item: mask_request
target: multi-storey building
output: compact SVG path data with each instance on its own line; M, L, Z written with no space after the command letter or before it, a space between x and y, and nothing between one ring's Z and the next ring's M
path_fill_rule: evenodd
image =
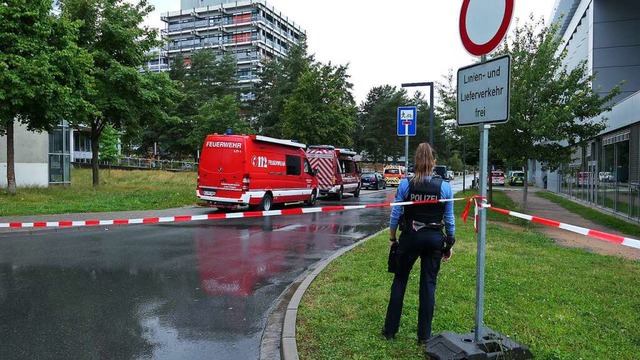
M556 173L545 173L537 162L532 164L533 176L539 186L543 186L543 180L548 179L548 189L577 198L636 221L640 221L640 45L640 2L633 0L556 0L552 21L560 23L560 34L564 40L562 51L567 50L565 64L571 67L585 60L589 71L597 76L592 86L596 91L605 92L621 82L622 93L615 98L613 109L604 115L607 119L606 128L595 138L588 141L584 146L576 148L571 164Z
M166 43L163 53L159 58L159 67L167 66L176 56L184 59L185 65L189 65L192 53L198 50L211 48L220 56L229 52L237 58L237 78L241 88L250 91L252 84L259 80L257 73L262 59L279 58L285 56L290 45L298 42L304 34L303 30L281 13L268 6L264 0L227 1L221 0L181 0L181 10L162 14L161 18L166 25L161 31L162 38Z

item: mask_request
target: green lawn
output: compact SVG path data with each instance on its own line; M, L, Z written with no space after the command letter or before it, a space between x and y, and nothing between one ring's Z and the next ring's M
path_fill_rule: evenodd
M54 185L46 188L40 187L18 188L16 196L10 196L4 191L0 191L0 216L36 215L45 214L59 214L81 212L90 212L163 209L194 204L196 200L195 190L197 173L193 172L173 172L157 170L100 170L100 186L93 188L92 183L91 169L73 169L71 173L71 186Z
M484 325L509 336L530 348L537 359L637 359L640 352L640 263L615 257L599 255L575 249L557 247L549 238L535 232L535 226L504 227L497 213L489 212L486 259ZM386 341L378 334L384 322L392 275L385 271L388 246L387 233L370 240L334 261L319 275L305 295L298 313L297 342L301 359L423 359L423 348L416 346L417 291L419 272L414 268L406 295L401 328L396 341ZM476 235L471 221L465 224L458 220L457 241L452 261L442 264L438 285L434 332L452 331L458 333L469 333L475 325ZM513 209L513 205L495 192L493 202L496 206ZM463 204L456 204L458 219Z

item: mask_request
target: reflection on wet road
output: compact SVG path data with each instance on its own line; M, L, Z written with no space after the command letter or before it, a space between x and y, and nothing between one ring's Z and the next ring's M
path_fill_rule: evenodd
M258 359L261 335L269 312L284 289L308 267L331 253L387 226L390 208L360 210L262 218L247 218L171 224L89 228L0 235L0 359L66 359L70 358L149 359ZM394 190L363 192L359 198L348 197L341 202L346 205L393 201ZM317 206L339 204L336 200L320 200Z

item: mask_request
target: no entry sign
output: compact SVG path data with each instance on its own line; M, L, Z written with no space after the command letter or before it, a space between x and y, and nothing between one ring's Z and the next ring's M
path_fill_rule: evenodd
M508 29L513 14L514 6L514 0L463 0L459 22L459 29L462 42L466 50L471 54L477 56L485 55L494 50L504 37Z

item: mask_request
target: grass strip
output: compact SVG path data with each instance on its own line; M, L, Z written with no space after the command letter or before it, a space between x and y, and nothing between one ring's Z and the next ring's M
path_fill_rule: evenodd
M174 172L158 170L149 171L135 170L100 170L100 187L93 187L91 169L72 169L71 174L72 184L67 186L55 185L47 187L18 187L16 195L9 195L5 192L0 192L0 216L11 216L73 213L163 209L196 204L195 190L197 173L193 172Z
M485 287L484 325L509 336L530 348L537 359L636 359L640 351L640 262L591 253L578 249L557 247L549 238L536 232L534 228L505 226L491 219L487 225ZM386 273L387 238L384 234L366 242L332 262L316 279L306 293L298 312L297 335L298 350L301 359L424 359L423 348L416 345L418 297L419 261L414 267L406 294L400 330L395 341L385 341L379 333L383 324L393 274ZM476 236L472 222L463 223L457 219L457 239L453 260L442 265L438 283L434 333L449 331L468 333L474 328L475 310ZM493 202L498 206L513 209L495 192ZM461 205L456 204L456 214L460 214Z
M580 204L548 191L536 191L537 196L548 200L559 205L565 209L586 219L594 223L601 225L636 238L640 238L640 225L632 223L619 218Z

